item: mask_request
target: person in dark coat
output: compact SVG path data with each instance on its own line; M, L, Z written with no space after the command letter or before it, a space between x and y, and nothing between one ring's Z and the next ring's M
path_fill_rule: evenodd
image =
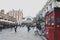
M30 30L30 26L28 22L27 27L29 33Z
M17 32L17 26L15 26L15 32Z
M41 25L40 24L36 24L37 28L37 29L41 30Z

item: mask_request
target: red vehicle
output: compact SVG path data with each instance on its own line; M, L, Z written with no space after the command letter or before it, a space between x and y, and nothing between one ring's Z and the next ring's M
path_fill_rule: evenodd
M45 17L46 21L46 35L45 35L48 40L60 40L60 8L56 7L53 9L52 9L46 13Z

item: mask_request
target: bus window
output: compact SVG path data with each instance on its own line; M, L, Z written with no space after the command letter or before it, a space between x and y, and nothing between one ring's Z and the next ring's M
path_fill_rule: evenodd
M51 25L54 25L54 16L51 16Z
M56 20L57 24L60 24L60 18L57 18Z
M48 25L50 25L50 19L49 17L47 21Z
M46 24L49 25L50 25L50 18L46 19Z
M47 18L46 20L46 24L49 24L47 22Z

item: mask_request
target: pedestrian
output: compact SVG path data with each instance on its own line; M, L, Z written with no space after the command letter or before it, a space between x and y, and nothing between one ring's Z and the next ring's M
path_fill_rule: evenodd
M3 25L0 25L0 31L2 31L3 27Z
M30 27L28 25L28 33L30 31Z
M34 34L37 35L38 34L38 30L36 26L35 26L34 30Z
M0 31L2 31L2 27L0 27Z
M29 33L30 30L30 26L28 22L27 27Z
M17 26L15 26L14 30L15 28L15 32L17 32Z

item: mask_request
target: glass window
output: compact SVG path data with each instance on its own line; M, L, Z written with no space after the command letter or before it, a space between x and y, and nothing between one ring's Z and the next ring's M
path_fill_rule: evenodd
M47 18L46 20L46 25L47 23Z
M51 25L54 25L54 16L51 16Z
M50 25L50 19L49 17L47 21L48 25Z
M52 3L50 3L48 7L49 12L52 8Z
M50 25L50 18L46 19L46 24L49 25Z
M57 20L57 24L59 24L60 22L60 18L57 18L56 22Z

